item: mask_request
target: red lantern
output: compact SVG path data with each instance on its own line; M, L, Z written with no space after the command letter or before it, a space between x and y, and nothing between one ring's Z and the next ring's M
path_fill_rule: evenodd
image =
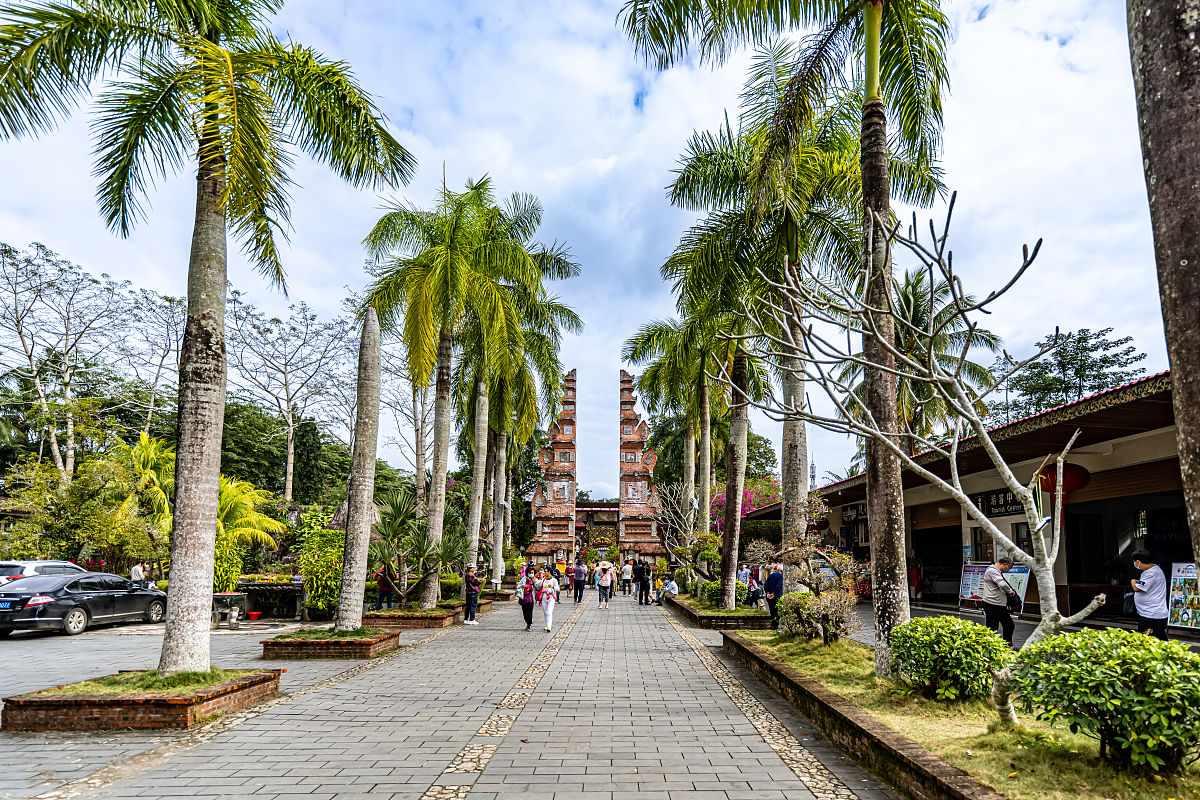
M1070 493L1086 486L1090 480L1090 472L1085 468L1076 464L1064 463L1063 468L1063 504L1067 505ZM1042 470L1039 476L1039 488L1053 498L1057 483L1057 464L1051 464Z

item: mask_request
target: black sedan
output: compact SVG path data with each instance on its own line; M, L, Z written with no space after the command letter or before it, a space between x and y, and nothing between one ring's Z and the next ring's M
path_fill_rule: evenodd
M89 625L138 620L154 623L162 621L166 606L166 594L156 588L142 588L119 576L105 573L33 576L9 582L0 588L0 637L7 636L15 630L60 630L69 635L81 634Z

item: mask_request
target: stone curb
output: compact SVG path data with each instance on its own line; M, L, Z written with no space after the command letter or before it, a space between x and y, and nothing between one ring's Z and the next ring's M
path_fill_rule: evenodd
M687 618L690 623L699 628L718 630L731 630L735 629L754 630L770 630L771 617L763 615L721 615L705 614L696 610L672 597L667 597L664 601L666 605Z
M723 632L724 651L740 663L807 717L833 742L860 764L911 796L920 800L1007 800L1006 796L998 793L911 740L881 723L837 694L804 675L736 633Z

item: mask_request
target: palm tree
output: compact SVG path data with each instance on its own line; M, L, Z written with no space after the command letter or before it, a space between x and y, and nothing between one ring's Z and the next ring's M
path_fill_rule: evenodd
M935 280L931 290L929 273L919 268L905 272L903 281L895 286L893 302L895 317L900 323L894 337L896 351L920 363L932 357L951 373L959 369L959 358L965 350L977 348L996 354L1001 348L1001 339L987 329L969 328L956 311L950 286L944 279ZM916 437L928 438L949 424L951 416L944 401L931 384L902 377L897 380L897 414L903 435L902 446L909 455L913 455ZM996 382L991 369L967 358L961 365L963 382L967 389L976 393L989 388ZM853 384L852 392L857 399L854 408L865 408L865 383L862 379L862 369L855 363L847 363L837 378L844 384ZM974 298L966 295L962 301L972 303ZM980 400L980 414L987 413ZM934 330L932 339L925 333Z
M9 137L45 133L97 88L98 113L94 124L99 211L109 227L124 236L144 215L144 197L156 178L191 167L197 174L195 221L188 269L187 320L180 356L178 474L172 554L173 572L159 674L209 670L208 645L221 440L226 384L224 311L227 283L227 236L231 230L260 271L279 286L285 281L277 237L288 230L291 148L323 162L354 186L392 186L411 177L415 159L388 133L377 105L358 85L348 67L298 43L278 41L265 19L279 4L274 0L92 0L10 5L0 12L0 136Z
M880 344L893 336L889 308L892 274L884 224L890 219L889 150L884 98L895 116L897 138L912 152L930 163L940 146L941 95L949 80L945 57L950 25L936 0L718 0L628 0L622 10L623 24L636 49L663 69L685 55L693 37L699 41L702 58L720 63L738 43L759 41L796 28L817 28L804 42L778 104L773 109L758 168L759 186L768 197L772 176L788 170L794 157L804 151L797 146L836 87L844 84L848 61L862 53L863 96L860 153L863 210L861 271L866 283L865 303L883 311L872 321L880 339L864 341L864 353L875 366L866 373L868 409L883 432L898 432L893 356ZM905 579L903 500L899 459L873 440L867 449L868 516L873 535L872 558L875 592L876 674L891 675L890 632L909 618Z
M228 536L240 547L264 547L273 550L277 547L272 535L284 533L287 529L285 524L259 511L258 508L272 502L273 496L269 491L255 488L251 483L222 475L219 479L218 500L215 533L220 536ZM176 580L178 565L172 563L172 581Z
M464 192L452 192L444 186L437 210L425 211L394 201L364 241L374 259L390 256L368 290L366 304L375 307L385 329L398 329L409 353L409 366L415 381L423 386L436 370L435 389L433 474L427 513L428 540L434 547L441 540L444 523L452 387L451 366L455 336L467 319L477 320L487 352L501 354L520 326L520 315L508 286L524 286L535 295L541 292L541 273L536 257L525 247L540 221L540 204L527 196L514 195L505 212L500 212L493 200L491 181L488 177L468 182ZM435 577L429 577L420 591L421 608L433 608L439 592ZM497 233L506 223L510 228L507 236ZM507 213L507 220L497 221L497 213ZM402 254L388 255L397 248Z
M133 512L137 506L149 513L156 526L164 533L169 533L172 525L172 500L175 488L175 448L161 440L149 437L146 431L141 431L137 444L131 446L122 444L119 449L119 455L131 469L132 480L123 503L124 511Z
M1200 198L1200 157L1193 145L1200 136L1200 121L1195 113L1195 101L1200 92L1193 9L1187 4L1167 4L1144 0L1129 0L1127 4L1130 50L1144 168L1155 249L1158 282L1167 351L1172 372L1172 398L1193 553L1200 559L1200 381L1195 376L1200 375L1200 283L1196 277L1195 253L1200 249L1200 231L1195 224L1194 211Z

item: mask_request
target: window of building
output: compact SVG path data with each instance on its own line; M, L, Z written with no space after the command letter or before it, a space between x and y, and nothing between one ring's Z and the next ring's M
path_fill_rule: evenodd
M623 435L632 435L633 430L632 425L624 425L622 429Z
M636 454L632 452L624 452L623 455L623 460L626 462L636 462Z
M572 388L567 388L565 393L566 397L573 397L574 393L574 389Z
M563 425L563 431L564 435L571 435L573 431L573 425Z

